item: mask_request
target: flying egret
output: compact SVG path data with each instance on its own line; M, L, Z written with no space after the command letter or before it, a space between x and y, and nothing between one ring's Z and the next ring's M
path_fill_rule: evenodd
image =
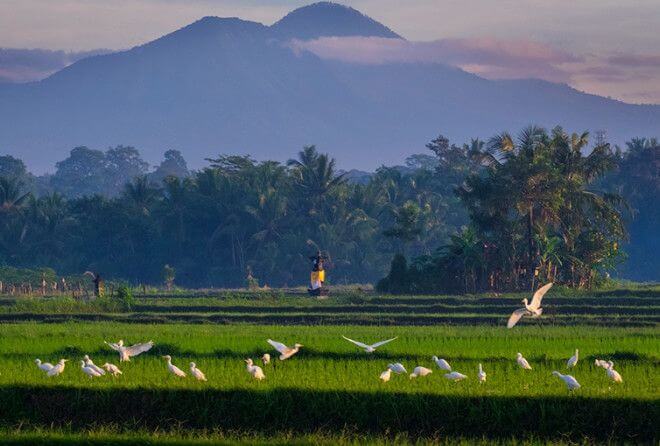
M479 371L477 375L478 379L479 382L482 383L486 381L487 376L485 372L484 372L482 368L482 363L478 364Z
M515 310L511 315L507 323L507 328L511 328L515 326L520 319L524 316L532 317L536 318L541 316L542 312L541 303L543 297L550 288L552 287L553 283L548 283L536 291L532 298L532 302L528 303L527 297L521 300L526 307Z
M445 374L444 373L444 377L455 382L457 382L467 378L467 376L456 371L453 371L453 372Z
M245 360L245 361L247 365L246 367L247 371L251 374L253 378L258 380L262 380L266 378L261 367L254 365L252 360L253 359L249 358Z
M40 359L36 358L38 359L35 359L35 362L38 368L45 372L47 372L51 370L54 366L50 363L46 362L47 363L42 363Z
M261 359L264 365L268 365L270 363L271 359L271 358L270 354L266 353L262 356L262 358Z
M84 360L81 360L81 368L84 373L92 379L94 377L98 377L103 376L97 371L91 367L86 365Z
M579 350L577 349L576 348L575 353L567 362L567 368L574 368L576 365L578 361L579 357Z
M106 371L99 367L95 365L88 355L84 355L84 358L83 358L85 365L86 366L96 371L98 374L103 375L107 372Z
M280 354L279 359L281 360L285 360L296 354L303 345L296 343L293 348L289 347L282 343L268 339L267 338L267 342L277 350Z
M60 361L47 372L48 377L60 375L64 370L65 368L65 363L69 360L67 359L60 359Z
M609 364L606 360L596 359L595 359L594 363L597 367L601 367L605 369L607 369L609 368Z
M551 373L564 381L569 391L572 391L581 387L581 386L578 382L573 376L569 375L564 375L557 371L554 371Z
M192 362L190 364L190 369L191 375L195 378L200 381L207 381L207 380L204 374L201 370L197 368L196 363Z
M366 353L371 353L375 352L377 348L390 342L396 339L397 339L397 337L382 341L369 345L366 344L358 341L353 340L344 336L342 336L344 339L348 341L365 350Z
M186 377L186 374L180 369L176 366L172 364L171 359L172 359L170 355L166 355L162 358L166 359L168 371L176 376L181 377Z
M120 358L120 362L126 362L130 361L130 357L137 356L149 350L153 347L154 343L155 342L151 341L144 343L139 343L128 347L124 345L123 340L120 340L116 343L109 343L106 341L105 343L113 349L119 352Z
M448 371L451 371L452 369L448 362L445 360L436 356L433 356L432 359L440 369Z
M392 370L389 368L388 367L385 371L380 374L379 379L384 382L384 383L389 381L391 377Z
M116 377L117 376L122 374L121 370L115 365L110 363L105 363L101 366L109 373Z
M434 372L430 369L426 368L422 366L417 366L409 376L411 379L420 376L426 376Z
M613 381L619 383L623 383L622 377L613 367L613 363L612 361L608 361L607 376Z
M400 363L395 363L391 364L388 364L387 368L391 370L395 373L398 374L407 373L407 371L404 366Z
M527 370L531 370L532 368L528 362L522 355L521 353L517 353L517 362L520 367Z

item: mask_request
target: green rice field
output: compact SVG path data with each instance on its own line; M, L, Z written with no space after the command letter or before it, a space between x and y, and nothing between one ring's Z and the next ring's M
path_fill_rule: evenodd
M0 330L0 435L7 443L152 444L262 443L297 444L397 444L427 442L438 444L534 444L617 443L656 444L660 439L660 341L657 318L658 296L616 296L548 298L548 315L507 331L502 323L519 302L519 296L336 297L321 302L293 296L226 297L140 297L128 312L96 303L86 304L59 299L5 302L0 309L3 320ZM263 366L267 379L257 382L246 372L244 358L258 359L265 351L276 357L266 338L305 345L297 356ZM102 342L120 339L128 344L153 340L155 348L121 365L117 354ZM123 370L121 377L88 378L81 370L79 360L88 353L97 365L112 361ZM418 364L435 370L431 375L414 379L396 374L385 384L377 378L390 362L402 362L409 372ZM207 374L208 382L171 377L161 356L168 353L184 372L192 360ZM567 373L565 364L576 348L581 352L579 364L570 372L583 387L571 393L552 371ZM446 359L458 371L469 376L464 382L449 382L431 360L433 354ZM49 378L35 366L34 358L55 363L62 357L70 360L61 376ZM370 355L342 339L342 335L369 343L393 337L399 338ZM594 358L612 360L624 379L620 385L609 380L604 369L594 366ZM534 370L522 370L514 360L518 351L528 359ZM489 376L484 384L475 379L479 362ZM214 324L214 317L230 318L241 314L244 318ZM197 319L177 319L172 315L194 315ZM431 322L445 315L449 322Z

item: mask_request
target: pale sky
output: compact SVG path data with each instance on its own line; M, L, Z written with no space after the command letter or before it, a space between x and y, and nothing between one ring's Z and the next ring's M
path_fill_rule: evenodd
M564 75L543 74L543 70L521 71L520 76L535 76L568 83L579 89L632 102L660 102L660 0L356 0L338 2L354 7L416 44L426 42L425 50L439 43L446 50L446 39L473 50L475 46L506 47L508 51L526 52L539 50L564 55L549 62ZM0 48L35 48L74 51L97 49L125 49L154 39L207 15L235 17L271 24L293 9L312 2L296 0L0 0ZM461 56L458 62L448 61L487 77L511 77L515 67L484 67L478 62Z

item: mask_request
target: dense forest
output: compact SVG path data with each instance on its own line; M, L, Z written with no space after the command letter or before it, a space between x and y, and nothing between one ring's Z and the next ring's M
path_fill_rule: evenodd
M89 270L134 283L160 284L168 280L185 287L244 286L248 272L263 286L298 285L306 283L309 270L308 256L320 249L329 253L329 283L376 283L380 278L379 288L390 292L429 291L463 292L467 291L527 289L536 282L550 280L576 287L596 286L608 274L655 281L660 277L653 255L659 244L657 236L660 146L655 139L634 139L624 148L612 147L601 138L590 144L588 134L569 134L560 128L548 130L529 126L514 137L504 132L486 141L476 140L458 146L441 136L427 144L428 152L407 158L405 166L382 167L373 173L337 171L334 159L309 145L286 163L255 160L248 156L222 155L208 161L208 167L190 172L180 152L170 149L161 164L151 171L135 148L120 146L103 151L75 147L52 175L33 176L18 158L0 156L0 265L22 268L48 267L65 276Z

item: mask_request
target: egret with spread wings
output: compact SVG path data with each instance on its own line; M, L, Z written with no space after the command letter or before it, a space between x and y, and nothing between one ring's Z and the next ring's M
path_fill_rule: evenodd
M348 341L365 350L365 352L370 353L371 353L375 352L377 348L394 340L398 338L397 337L382 341L369 345L363 343L358 341L353 340L344 336L342 336L344 339Z
M120 362L125 362L130 361L131 357L140 355L140 354L150 350L153 346L155 342L151 341L145 343L141 343L135 344L131 346L124 346L123 340L120 340L116 343L109 343L105 341L106 344L119 353L120 357Z
M289 347L282 343L268 339L267 342L277 350L280 354L279 359L281 360L285 360L296 354L303 345L296 343L293 348Z
M510 317L507 324L507 328L513 328L523 316L536 318L541 316L542 313L541 302L547 291L552 287L553 283L548 283L536 291L532 298L532 302L530 304L525 297L522 301L525 306L514 311Z

